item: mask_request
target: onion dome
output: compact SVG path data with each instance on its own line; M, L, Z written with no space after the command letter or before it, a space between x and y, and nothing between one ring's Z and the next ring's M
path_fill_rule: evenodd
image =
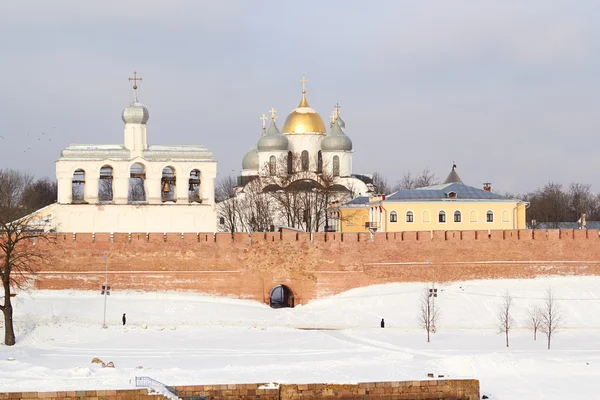
M252 146L244 156L242 162L242 169L245 170L258 170L259 168L259 163L258 150L256 146Z
M137 96L137 86L134 85L133 94L133 100L128 106L123 109L122 114L122 119L124 123L129 124L146 124L149 118L149 113L147 108L143 104L138 101Z
M326 152L339 151L352 151L352 142L348 136L344 133L339 124L339 119L334 119L329 133L321 142L321 150Z
M277 127L275 121L275 117L273 114L271 124L267 130L265 135L261 136L257 144L258 151L288 151L288 141L287 137L282 134Z
M282 130L284 134L296 134L311 133L326 134L326 127L321 117L314 109L310 107L306 99L306 91L303 85L302 95L302 99L298 107L291 112L286 119ZM302 83L308 82L303 78Z

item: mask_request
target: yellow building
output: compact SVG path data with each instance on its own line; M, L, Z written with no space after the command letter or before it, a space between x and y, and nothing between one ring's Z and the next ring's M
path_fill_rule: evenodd
M350 232L364 232L369 233L369 221L370 197L364 196L360 196L342 204L337 203L333 204L329 207L330 231L341 232L339 233Z
M491 187L487 184L481 189L465 185L454 169L443 184L414 189L400 190L388 196L378 196L370 198L358 198L335 208L339 217L337 232L387 232L449 230L493 230L526 229L526 214L527 202L509 198L491 192Z

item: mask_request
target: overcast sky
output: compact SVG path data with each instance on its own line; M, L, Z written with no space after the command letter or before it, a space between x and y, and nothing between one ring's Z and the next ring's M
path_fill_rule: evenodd
M465 183L477 186L489 180L497 192L524 192L551 181L567 184L573 180L592 184L595 191L600 191L600 5L598 1L457 1L201 1L159 0L85 2L80 0L1 1L0 6L0 167L27 170L39 176L54 177L54 162L68 143L123 144L122 108L129 103L131 90L127 79L135 69L143 78L139 91L140 100L149 108L148 137L149 144L201 144L212 150L221 176L240 173L242 156L260 135L260 115L275 106L280 129L287 114L300 103L300 75L307 74L308 101L326 121L337 101L342 105L341 113L354 146L354 173L381 172L392 182L408 171L417 172L427 167L443 179L455 161Z

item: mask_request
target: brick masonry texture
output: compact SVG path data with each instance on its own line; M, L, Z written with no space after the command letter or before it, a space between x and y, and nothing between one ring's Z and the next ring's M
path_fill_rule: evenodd
M183 400L202 397L209 399L224 399L228 400L239 399L279 400L338 399L380 399L413 400L479 400L479 382L475 380L426 380L424 381L389 382L375 382L352 384L290 384L282 385L278 388L262 389L263 384L243 384L187 386L175 387L179 396ZM71 400L166 400L163 395L149 395L147 391L143 389L136 390L112 390L53 392L26 392L0 393L0 399L19 400L24 399Z
M97 290L104 281L105 267L103 256L107 256L109 279L113 289L158 290L184 290L250 299L268 303L270 290L279 283L288 286L294 294L296 304L363 286L393 282L421 282L433 280L440 282L479 279L528 278L546 275L600 275L600 238L597 230L512 230L508 231L452 231L376 233L371 240L369 234L356 233L340 234L286 232L282 233L235 233L184 233L150 234L64 233L52 235L49 241L38 240L35 245L46 254L33 277L33 287L41 289L70 289Z

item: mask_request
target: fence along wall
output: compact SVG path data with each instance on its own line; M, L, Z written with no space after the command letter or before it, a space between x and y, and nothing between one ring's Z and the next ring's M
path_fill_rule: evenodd
M53 236L49 242L39 241L34 245L43 247L47 256L34 278L34 287L42 289L78 289L97 290L103 281L107 266L110 284L116 289L163 290L191 290L211 294L231 296L268 302L270 290L279 283L288 286L295 295L296 304L362 286L393 282L430 281L434 279L439 282L474 279L523 278L545 275L596 275L600 273L600 238L597 230L560 230L548 231L514 230L510 231L449 231L386 233L371 235L360 233L317 233L313 234L292 232L276 233L231 234L223 233L112 234L100 233L63 233Z

